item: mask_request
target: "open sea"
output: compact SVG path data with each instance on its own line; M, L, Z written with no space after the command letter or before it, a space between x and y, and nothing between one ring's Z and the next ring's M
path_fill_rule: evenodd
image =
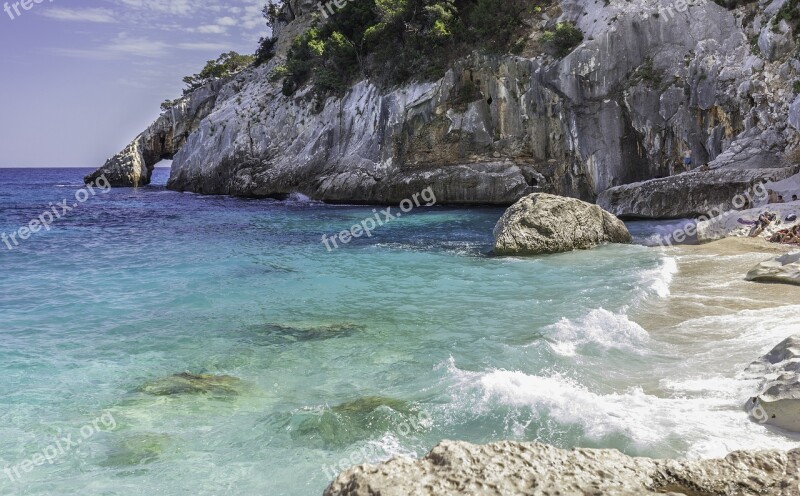
M722 456L735 449L798 447L800 440L749 421L742 404L754 393L755 382L741 373L745 366L800 327L800 288L755 285L742 281L742 274L769 254L688 246L665 249L645 246L669 222L629 224L638 244L534 258L490 257L493 228L503 209L434 207L415 210L332 252L321 241L374 215L372 206L329 206L298 196L285 201L200 196L165 189L169 169L156 169L152 186L103 192L75 201L87 169L0 169L0 233L12 234L67 198L70 211L27 239L0 244L0 495L319 495L336 474L350 465L384 460L396 455L421 456L444 438L481 443L507 439L547 442L558 446L618 448L627 454L656 457Z

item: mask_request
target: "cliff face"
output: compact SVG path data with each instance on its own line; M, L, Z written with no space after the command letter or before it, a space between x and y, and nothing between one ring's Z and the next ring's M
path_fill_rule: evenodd
M396 202L431 185L442 203L512 203L528 193L543 191L594 201L605 189L680 173L683 149L691 149L696 164L709 162L713 168L757 169L789 166L783 152L798 146L797 105L791 83L800 77L800 63L788 55L795 50L792 31L775 31L769 22L782 1L765 1L730 12L712 2L698 2L680 12L650 0L598 2L591 0L561 0L561 18L531 20L531 33L560 21L574 21L584 34L584 42L563 59L473 53L454 63L442 80L382 90L365 80L355 85L341 98L329 98L319 108L304 90L288 98L281 93L280 82L270 81L269 73L282 59L289 41L310 24L315 8L311 2L291 3L293 20L279 30L278 54L272 62L190 95L186 104L198 110L168 112L102 169L115 185L146 184L154 160L175 155L168 187L181 191L248 196L280 196L298 191L318 200L350 202ZM757 50L750 41L760 35Z

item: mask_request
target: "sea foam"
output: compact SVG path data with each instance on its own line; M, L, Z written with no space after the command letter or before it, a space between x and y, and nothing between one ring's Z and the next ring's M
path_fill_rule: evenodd
M585 350L591 347L605 351L615 349L640 354L647 354L647 344L649 336L646 330L631 320L623 313L613 313L601 308L590 311L586 316L576 320L563 319L547 328L550 332L549 338L552 350L561 356L575 356L579 350Z
M780 436L769 435L762 426L750 421L736 403L737 399L728 395L693 398L679 397L661 397L644 392L642 388L632 387L609 393L594 392L574 379L561 374L533 375L518 371L496 369L479 372L459 370L452 359L447 368L454 382L453 398L460 408L469 408L476 417L499 407L511 408L519 418L519 424L524 425L548 417L564 428L579 427L584 440L577 440L578 444L607 445L613 440L629 453L653 456L675 456L676 443L685 445L679 452L689 457L721 457L734 450L758 446L762 449L789 449L796 446L791 440ZM524 430L509 433L525 440ZM623 436L626 440L619 443L619 436Z

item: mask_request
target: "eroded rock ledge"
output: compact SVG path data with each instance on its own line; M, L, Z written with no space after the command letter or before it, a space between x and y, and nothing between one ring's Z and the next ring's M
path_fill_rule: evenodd
M800 432L800 335L793 335L784 340L763 357L748 368L748 372L762 376L762 382L759 394L748 401L747 408L750 414L757 422L770 425L793 432ZM796 259L800 254L795 254ZM800 486L797 493L800 494Z
M603 208L621 218L646 218L651 219L712 217L722 212L736 209L735 199L744 195L754 196L754 190L758 184L781 181L788 178L800 171L800 165L780 168L752 169L725 169L691 172L643 182L629 184L608 189L599 196L597 203Z
M647 494L681 494L695 496L797 496L800 492L800 449L790 451L734 452L723 459L691 461L661 460L629 457L615 450L580 449L564 450L540 443L503 442L486 445L474 445L463 442L444 441L421 460L396 458L377 466L364 465L352 468L338 476L325 492L325 496L369 496L458 495L469 494L492 495L569 495L639 496Z

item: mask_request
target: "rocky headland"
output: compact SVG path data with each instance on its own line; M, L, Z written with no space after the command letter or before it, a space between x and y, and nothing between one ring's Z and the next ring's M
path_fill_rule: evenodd
M651 0L597 2L586 0L560 0L525 20L529 35L518 43L518 54L477 51L454 61L440 79L412 78L410 82L386 87L365 78L338 95L315 100L307 87L285 96L278 76L293 40L321 19L314 1L291 0L276 26L275 56L267 63L210 83L184 97L86 181L104 173L115 186L145 185L157 161L174 159L168 187L178 191L258 197L279 197L296 192L328 202L396 203L425 187L433 187L441 204L510 204L531 193L543 192L595 201L616 215L634 218L680 217L699 214L761 180L780 181L797 172L800 116L800 75L795 28L778 16L784 1L741 2L732 10L709 1L670 6ZM584 40L562 57L537 51L542 35L561 23L574 23ZM690 149L694 167L707 163L710 171L684 175L683 151Z

